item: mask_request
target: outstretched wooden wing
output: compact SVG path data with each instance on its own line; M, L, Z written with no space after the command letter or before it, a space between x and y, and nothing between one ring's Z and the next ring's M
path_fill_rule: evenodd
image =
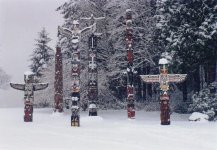
M88 36L96 31L96 23L94 23L94 24L81 30L81 37L82 39L87 36Z
M168 74L169 83L170 82L181 82L185 80L187 76L187 74Z
M141 78L144 82L149 83L157 83L155 82L159 83L159 77L161 76L157 75L140 75Z
M24 91L25 89L25 84L18 84L10 83L10 86L15 89Z
M63 28L59 26L58 27L58 32L59 34L67 37L67 38L71 38L72 34L72 33L69 29Z
M48 87L48 83L41 83L33 85L34 87L34 91L42 90Z

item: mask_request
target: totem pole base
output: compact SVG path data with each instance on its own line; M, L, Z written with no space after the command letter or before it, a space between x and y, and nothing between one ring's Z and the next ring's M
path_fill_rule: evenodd
M32 116L24 116L24 122L32 122L33 121Z
M63 109L54 109L54 113L63 113Z
M61 107L55 107L54 110L54 112L57 112L62 113L63 112L63 108Z
M80 116L71 116L71 126L76 127L80 127Z
M24 118L24 122L32 122L33 120L33 106L31 105L26 105L24 109L24 114L25 112Z
M169 100L169 96L168 95L165 95L161 96L161 107L160 105L161 109L161 116L160 114L161 118L161 125L170 125L170 111Z
M89 116L97 116L97 109L95 104L91 104L89 107ZM94 106L94 107L93 108L93 106Z
M59 113L63 112L63 99L61 95L62 94L55 94L54 98L55 102L54 107L54 112L59 112Z
M89 112L89 116L98 116L97 113L98 112Z
M135 110L131 110L130 112L128 109L128 118L131 119L135 119Z
M170 112L171 111L167 110L163 112L161 112L161 125L170 125Z
M161 125L170 125L170 122L161 122Z

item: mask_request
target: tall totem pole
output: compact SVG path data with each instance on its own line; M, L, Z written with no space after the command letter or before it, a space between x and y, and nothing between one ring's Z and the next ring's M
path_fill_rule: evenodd
M135 114L134 97L134 88L133 83L134 75L133 58L132 40L132 31L133 33L132 24L132 13L131 9L127 9L126 12L126 41L127 59L127 93L127 108L128 118L132 119L135 118Z
M35 73L29 72L25 72L24 74L24 78L25 84L18 84L10 83L10 86L15 89L19 90L24 91L24 106L25 104L24 111L24 122L32 122L33 120L33 113L34 95L34 91L42 90L48 87L48 83L35 83L34 74Z
M78 20L74 20L72 24L72 26L71 30L65 28L59 27L58 28L59 34L64 36L68 38L70 41L72 45L72 49L70 49L71 59L71 67L72 65L71 72L71 91L70 98L66 99L66 104L70 105L69 104L69 101L71 101L71 113L72 111L71 118L71 126L75 126L79 127L80 125L80 116L79 112L80 106L79 100L80 102L80 54L79 45L80 39L81 39L95 32L96 28L96 24L94 24L81 30L79 28L79 24Z
M161 120L161 125L170 125L170 114L169 97L168 91L169 89L169 83L174 82L181 82L185 80L187 75L188 74L168 74L168 64L169 64L167 59L163 58L159 60L159 66L160 74L158 75L140 75L143 81L147 83L160 83L160 91L161 89L160 96L160 108L161 112L160 116Z
M89 78L88 85L88 92L89 116L95 116L99 115L97 113L98 93L98 80L97 63L97 41L98 39L97 34L99 37L100 33L94 33L92 34L91 34L88 41L89 47L88 55L89 60L88 71ZM96 22L100 20L105 19L105 17L100 17L96 18L92 13L90 18L81 18L81 20L88 20L90 21L90 25L96 24Z
M61 49L59 45L59 41L56 47L55 62L55 81L54 86L55 90L54 103L54 112L63 112L63 75L62 60L62 56Z

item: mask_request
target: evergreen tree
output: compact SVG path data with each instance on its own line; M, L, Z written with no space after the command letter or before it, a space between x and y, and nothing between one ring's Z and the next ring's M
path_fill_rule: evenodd
M211 91L214 87L209 86L196 93L192 96L193 103L191 104L189 108L189 112L200 112L208 115L209 116L209 120L212 120L217 119L217 95L216 93L212 93Z
M0 68L0 89L4 89L8 87L9 86L10 78L11 78L7 73L6 75L5 71Z
M55 77L54 79L55 71L55 63L54 59L51 59L49 63L47 64L47 68L43 69L41 72L40 82L44 83L48 83L50 85L45 89L40 91L36 91L34 97L35 98L34 102L35 106L40 108L49 107L53 107L54 105L54 95L55 95L54 91L54 87Z
M42 75L42 70L46 68L49 62L54 56L54 52L48 45L48 44L51 40L48 36L48 34L44 27L38 34L39 34L39 38L37 39L36 40L35 48L31 57L32 64L30 65L30 69L35 73L37 77L41 77Z
M217 34L217 26L216 28L217 20L217 0L165 0L163 1L159 0L157 3L157 13L156 18L158 18L156 34L156 42L158 43L158 47L167 51L173 56L173 69L175 72L186 73L188 74L188 79L181 88L183 89L183 99L186 100L187 98L187 90L194 91L198 91L203 88L204 82L210 83L215 80L215 74L217 55L217 46L216 42Z
M181 67L178 69L183 69L186 71L193 71L201 64L206 65L204 64L212 63L216 61L217 55L216 49L217 47L216 43L217 29L216 25L217 21L217 0L165 0L160 3L158 11L159 12L158 31L158 41L163 43L163 48L175 55L175 61Z

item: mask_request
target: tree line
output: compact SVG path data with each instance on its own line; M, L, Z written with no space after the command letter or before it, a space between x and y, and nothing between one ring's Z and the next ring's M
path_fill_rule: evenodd
M97 32L102 33L98 45L98 58L99 102L101 108L124 108L126 99L126 67L127 69L125 42L125 10L131 8L133 12L133 37L134 65L137 72L134 80L136 101L144 107L150 106L154 103L158 103L158 99L159 89L158 85L145 84L140 80L139 75L150 74L158 74L158 59L165 56L170 62L170 73L184 73L188 74L187 80L182 84L172 84L170 92L173 101L172 108L177 111L186 112L190 104L194 102L193 95L200 91L210 87L211 84L217 81L217 1L213 0L139 0L135 1L127 0L91 0L87 1L77 0L78 1L70 0L60 6L55 10L62 14L65 21L62 26L69 29L73 20L82 17L88 17L92 14L97 17L106 16L105 20L97 22ZM39 38L36 41L36 47L31 57L32 63L30 67L36 74L39 81L46 81L50 82L50 87L42 94L38 94L38 99L41 104L52 105L54 93L53 94L54 70L54 50L47 46L50 40L44 28L39 34ZM87 54L88 46L87 39L83 39L80 44L82 68L81 73L81 82L82 80L81 95L82 103L87 103L87 70L88 58ZM61 46L63 54L64 86L64 95L66 98L70 88L70 59L67 54L71 46L68 40L65 38L61 40ZM80 20L80 27L83 28L89 25L89 22ZM215 88L210 88L212 93L216 92ZM45 93L49 91L50 95Z

